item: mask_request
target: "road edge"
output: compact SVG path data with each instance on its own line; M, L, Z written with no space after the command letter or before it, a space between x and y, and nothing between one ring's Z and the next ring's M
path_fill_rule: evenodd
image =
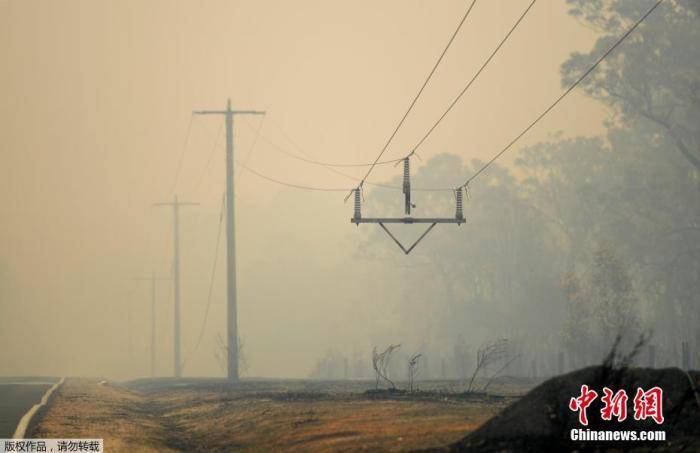
M30 424L40 410L48 404L50 399L53 394L65 381L65 377L63 377L46 391L39 403L32 406L28 412L23 415L18 424L12 437L14 439L23 439L26 435Z

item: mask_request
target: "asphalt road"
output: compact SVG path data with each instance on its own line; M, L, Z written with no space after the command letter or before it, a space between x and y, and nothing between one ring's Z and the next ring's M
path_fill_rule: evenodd
M0 438L10 438L13 434L22 416L35 404L39 403L43 395L54 383L58 381L58 378L35 377L4 377L0 379Z

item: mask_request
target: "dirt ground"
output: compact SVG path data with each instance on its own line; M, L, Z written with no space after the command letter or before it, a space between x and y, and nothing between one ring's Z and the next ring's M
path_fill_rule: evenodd
M430 383L419 393L366 392L373 387L371 382L244 381L234 386L213 380L172 381L168 380L144 380L124 384L100 383L96 380L69 379L59 391L47 412L32 432L33 437L52 438L104 438L106 451L282 451L286 450L303 451L395 451L441 447L455 442L478 427L535 384L527 382L502 382L494 385L489 396L466 396L452 383Z

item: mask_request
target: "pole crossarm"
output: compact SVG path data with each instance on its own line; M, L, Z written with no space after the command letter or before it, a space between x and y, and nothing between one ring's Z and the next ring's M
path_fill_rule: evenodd
M466 222L466 218L421 218L406 217L402 218L353 218L349 221L356 224L365 223L376 223L383 224L381 223L394 224L419 224L428 223L455 224L460 225Z
M178 201L176 202L161 202L153 203L152 206L195 206L200 205L200 203L194 202L182 202Z
M232 115L240 114L263 115L267 114L265 111L249 110L200 110L198 111L193 111L193 114L200 115L224 114L234 114Z

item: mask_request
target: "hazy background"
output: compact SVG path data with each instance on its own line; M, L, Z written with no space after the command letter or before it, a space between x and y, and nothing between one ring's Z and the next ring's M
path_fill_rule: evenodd
M350 188L356 183L320 167L289 159L270 143L299 154L298 147L319 160L334 162L370 162L376 156L469 4L464 1L255 2L251 1L33 1L0 0L0 89L0 207L0 374L83 374L123 378L148 375L149 283L132 278L170 275L172 255L172 212L150 204L173 198L201 203L200 207L184 208L181 214L183 354L188 359L202 323L213 259L225 171L220 117L191 117L192 109L222 109L229 96L235 107L267 110L267 118L251 117L235 123L236 156L259 172L287 182L323 187ZM343 203L344 192L308 192L272 184L238 168L236 185L240 331L249 365L245 375L305 377L326 350L368 354L373 345L397 341L417 345L432 341L434 334L417 328L412 338L396 308L405 300L406 266L421 265L421 254L403 256L384 238L373 239L374 227L350 225L351 205ZM601 32L571 16L564 1L541 0L464 98L423 146L415 168L427 165L431 157L448 152L465 159L487 159L508 142L562 91L560 66L573 52L590 52ZM527 0L479 1L425 93L385 156L402 157L470 78L528 4ZM554 138L603 135L611 108L577 90L501 161L509 166L521 148ZM185 366L184 375L223 375L223 370L214 358L215 336L225 330L224 238L204 341ZM169 282L158 282L158 374L172 373L172 293ZM378 167L369 179L383 182L399 174L399 167ZM430 253L433 239L457 227L439 226L420 247ZM366 254L367 241L386 246L381 259ZM426 291L420 313L431 314L430 300L445 295ZM419 276L428 284L440 277L436 269L426 266ZM467 224L449 233L469 237L475 226ZM401 197L390 191L381 195L402 204ZM360 177L365 169L344 169ZM454 186L468 176L455 174Z

